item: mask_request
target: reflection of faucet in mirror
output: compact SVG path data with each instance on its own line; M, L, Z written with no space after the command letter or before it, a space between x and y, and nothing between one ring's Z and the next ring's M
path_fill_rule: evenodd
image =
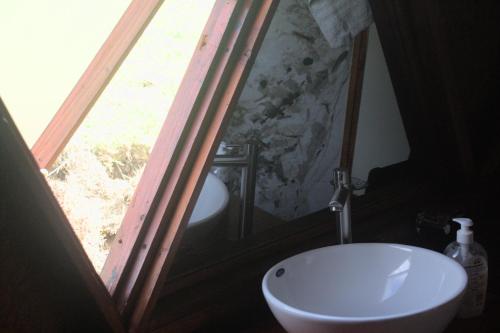
M336 213L337 229L339 244L352 243L351 218L350 206L351 192L351 183L349 174L347 170L339 168L334 170L333 186L335 190L332 199L330 200L329 207L332 212Z
M252 233L253 223L253 215L256 177L257 159L257 146L253 143L249 143L242 145L225 145L224 149L230 153L226 155L216 155L212 166L237 167L241 167L240 203L239 229L238 232L239 238L244 238L248 236Z

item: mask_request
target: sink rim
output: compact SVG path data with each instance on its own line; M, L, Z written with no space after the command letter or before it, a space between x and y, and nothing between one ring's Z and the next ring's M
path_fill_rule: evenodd
M357 323L367 322L384 321L394 319L398 319L421 314L431 311L451 302L463 294L467 285L468 279L465 269L456 261L436 251L420 247L402 244L392 243L376 243L355 243L339 245L327 246L306 251L300 253L285 259L272 266L265 274L261 285L264 296L268 302L273 302L275 306L278 306L302 318L325 321L346 322L359 322ZM285 261L309 253L315 252L329 248L338 247L345 247L358 246L361 245L365 246L392 247L402 248L426 252L434 256L447 259L451 265L456 267L460 275L458 278L460 285L456 292L431 306L410 311L404 311L396 314L392 314L375 316L338 316L319 314L305 310L298 309L285 303L273 295L269 289L268 282L272 272Z

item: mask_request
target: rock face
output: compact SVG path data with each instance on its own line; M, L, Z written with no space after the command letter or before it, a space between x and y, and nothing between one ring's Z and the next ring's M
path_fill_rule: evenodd
M326 207L332 193L330 182L333 169L339 165L351 59L351 47L331 48L323 36L308 9L307 1L295 0L283 0L279 6L246 84L223 141L232 144L253 141L258 143L260 148L258 163L255 204L260 208L285 220L290 220ZM226 181L236 183L237 172L223 172L226 176Z

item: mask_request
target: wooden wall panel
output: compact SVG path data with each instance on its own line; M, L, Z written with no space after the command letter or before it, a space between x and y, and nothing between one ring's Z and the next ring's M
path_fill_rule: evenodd
M435 175L460 185L477 183L478 176L493 157L497 162L500 145L500 123L495 120L494 110L498 109L499 103L496 97L499 81L500 56L500 35L498 31L500 19L500 2L491 0L478 1L472 0L409 0L405 1L391 0L370 0L373 13L411 147L411 158L420 162L422 172Z
M103 284L99 279L79 242L40 173L35 162L0 100L0 295L0 332L122 332L121 321Z

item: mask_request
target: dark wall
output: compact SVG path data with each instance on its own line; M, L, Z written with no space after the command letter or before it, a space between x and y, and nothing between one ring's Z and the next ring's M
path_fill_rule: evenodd
M83 277L82 272L90 272L90 262L85 261L83 250L70 251L69 246L77 241L55 200L38 172L26 146L20 137L0 100L0 332L106 332L111 331L104 314L95 297L90 290L100 286L89 282L94 276ZM79 254L81 260L74 260ZM77 267L83 263L84 267Z
M493 0L370 0L375 19L411 147L411 159L418 162L422 171L441 179L449 180L448 184L455 184L462 188L467 184L474 187L483 186L499 177L500 157L500 123L497 116L499 107L498 88L500 81L500 2Z

